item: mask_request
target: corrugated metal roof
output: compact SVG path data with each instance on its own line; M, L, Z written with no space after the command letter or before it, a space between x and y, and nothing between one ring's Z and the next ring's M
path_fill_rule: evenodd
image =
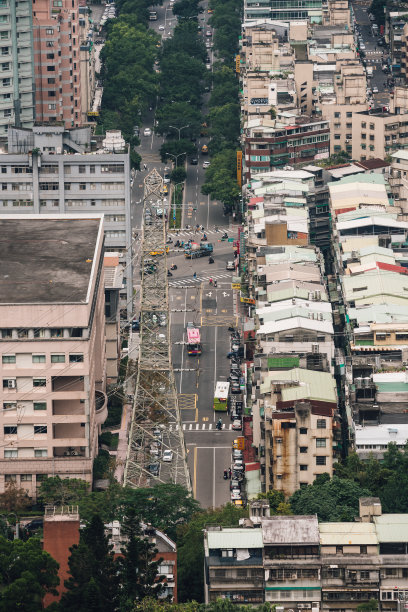
M313 516L275 516L263 519L261 522L264 545L275 544L314 544L318 545L320 541L317 518L314 514Z
M322 546L339 545L377 545L378 541L374 523L356 523L333 522L329 523L319 523L320 538L320 542Z
M374 517L374 523L376 527L377 538L380 543L385 542L408 542L408 514L387 514L378 517Z
M282 382L286 381L296 383L299 385L290 387L281 390L282 397L282 401L288 401L307 398L319 401L337 402L336 385L335 381L330 373L308 370L301 368L295 368L291 370L273 371L265 377L264 382L260 387L261 393L268 393L273 382Z
M207 536L208 545L209 549L229 549L240 548L244 549L251 548L263 548L262 530L257 528L252 529L232 528L222 528L222 531L208 531Z

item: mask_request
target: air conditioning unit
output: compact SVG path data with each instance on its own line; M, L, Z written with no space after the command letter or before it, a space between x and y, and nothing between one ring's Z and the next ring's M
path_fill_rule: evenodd
M16 380L14 379L9 379L7 382L7 384L8 388L15 389L16 387Z
M312 353L314 354L318 354L319 352L319 344L312 344Z

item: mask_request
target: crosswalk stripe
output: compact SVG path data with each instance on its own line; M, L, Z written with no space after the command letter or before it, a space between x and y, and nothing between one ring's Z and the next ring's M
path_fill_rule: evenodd
M182 427L183 431L213 431L213 423L184 423L183 422ZM222 427L222 431L232 431L232 424L226 424L224 423ZM169 431L178 431L178 424L170 424L169 427ZM195 430L193 426L195 424Z

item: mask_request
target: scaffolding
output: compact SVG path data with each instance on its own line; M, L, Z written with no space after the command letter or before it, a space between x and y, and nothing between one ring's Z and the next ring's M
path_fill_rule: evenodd
M166 218L166 209L162 193L163 179L155 168L144 179L144 197L140 269L142 277L141 282L140 341L136 383L124 475L124 485L135 488L152 486L158 482L181 484L191 492L191 482L186 457L186 452L171 357L170 326L167 271Z

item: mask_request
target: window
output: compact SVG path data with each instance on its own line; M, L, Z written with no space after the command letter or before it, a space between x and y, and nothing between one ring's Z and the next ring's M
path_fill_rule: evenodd
M31 482L32 480L32 474L21 474L20 478L21 482Z
M4 452L4 458L17 458L18 456L18 450L16 449L5 449Z
M51 329L51 338L61 338L63 335L63 330L60 328L53 328L55 329Z
M84 361L84 357L83 354L70 354L69 357L69 362L72 363L80 363Z
M299 453L307 453L308 449L308 447L300 447L299 451L301 452Z
M17 405L15 402L3 402L3 410L7 411L14 410L16 409Z
M34 457L47 457L47 449L35 449L34 452ZM37 475L37 482L42 482L41 481L41 480L39 481L39 477L45 475ZM44 480L48 477L46 476L45 476Z
M324 419L318 419L317 422L317 428L320 429L326 429L326 420Z
M335 134L334 137L335 140L340 140L340 134Z
M15 474L6 474L5 477L5 482L16 482L17 480L17 475Z
M299 428L299 433L303 435L306 435L308 430L306 429L308 428L302 427Z
M16 379L14 378L10 379L3 379L3 388L6 389L16 389Z
M11 117L12 115L12 110L10 109L5 109L3 113L4 115L4 117Z
M316 465L326 465L326 457L324 456L317 456L316 459Z
M3 339L7 338L11 338L12 336L12 330L10 329L2 329L1 332L1 336Z
M46 385L46 379L44 378L34 378L33 381L33 386L36 387L45 387Z
M44 338L45 336L45 329L38 328L34 330L34 338Z
M341 114L340 112L335 112L334 115L335 118L340 118Z
M79 172L79 174L85 174L86 171L86 167L84 165L80 165L78 168Z
M44 363L46 362L46 358L45 355L32 355L32 362L35 363Z
M364 580L368 580L370 577L370 572L365 570L361 570L363 571L360 571L360 579Z
M374 123L370 123L369 126L370 129L373 130L375 129Z
M80 183L79 186L79 190L81 190L85 191L86 189L86 184L84 183Z
M360 548L360 554L367 554L367 546L365 545L361 545Z
M17 435L17 425L12 425L14 426L4 426L4 435Z
M317 438L316 441L316 447L319 448L325 448L326 446L326 438Z
M336 554L343 554L343 546L336 546Z
M2 363L5 364L15 364L16 362L16 356L14 355L3 355L2 358Z
M47 409L47 405L46 402L34 402L33 405L33 407L35 411L40 410L40 411L45 410Z
M34 434L47 434L47 425L34 425Z
M51 363L65 363L65 355L63 354L53 354L55 355L51 355Z
M90 165L89 170L91 174L95 174L95 165Z
M11 84L11 79L9 78L4 78L3 77L2 82L3 87L9 87Z
M303 464L303 466L301 463L300 467L300 471L307 471L308 467L308 466Z
M47 29L46 30L46 34L49 35L53 35L54 31L53 29L49 28Z

